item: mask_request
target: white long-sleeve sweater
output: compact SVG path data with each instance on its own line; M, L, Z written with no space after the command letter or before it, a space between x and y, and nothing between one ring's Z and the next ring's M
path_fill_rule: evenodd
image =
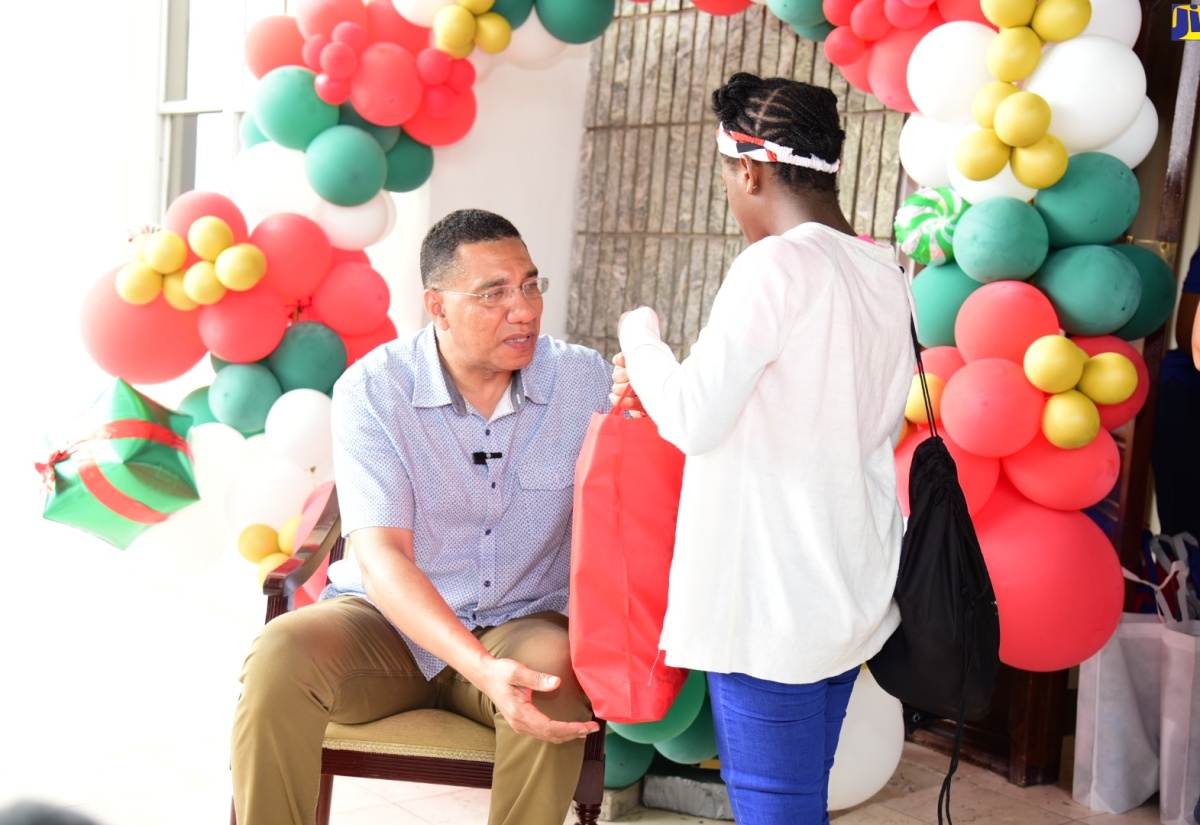
M715 299L707 325L682 364L660 339L655 312L646 306L625 316L619 336L634 389L662 435L687 454L665 624L660 643L668 664L722 673L738 672L782 683L810 683L861 664L878 650L900 621L893 594L902 532L891 439L901 420L915 362L909 330L912 301L907 279L890 251L817 224L807 223L750 245L733 263Z

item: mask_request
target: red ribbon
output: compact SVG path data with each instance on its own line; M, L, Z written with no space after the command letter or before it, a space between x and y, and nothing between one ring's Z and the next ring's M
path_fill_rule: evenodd
M99 503L120 516L139 523L153 524L165 521L170 515L153 509L117 489L104 475L96 461L93 449L95 443L114 439L135 438L165 445L192 457L186 439L163 425L139 419L120 419L101 426L86 437L62 449L54 451L45 462L34 463L47 492L53 491L56 482L55 465L73 456L76 460L80 479L86 489Z

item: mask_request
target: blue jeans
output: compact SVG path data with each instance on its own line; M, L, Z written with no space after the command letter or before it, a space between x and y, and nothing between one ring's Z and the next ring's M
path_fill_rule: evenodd
M743 674L707 674L721 768L736 823L740 825L825 825L829 822L827 809L829 776L852 688L860 668L856 667L840 675L811 684L791 685L762 680Z

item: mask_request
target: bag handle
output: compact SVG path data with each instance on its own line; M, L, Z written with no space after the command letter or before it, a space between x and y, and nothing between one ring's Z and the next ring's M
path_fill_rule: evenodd
M938 437L938 432L934 415L924 367L921 355L921 348L916 332L914 319L910 315L910 330L915 353L918 372L920 379L927 417L932 437Z
M1148 587L1153 590L1159 617L1162 622L1175 623L1174 616L1163 590L1170 582L1172 578L1176 579L1177 587L1184 586L1189 570L1186 561L1176 560L1171 563L1170 568L1160 584L1155 584L1141 578L1122 566L1123 575L1125 579ZM1181 602L1181 615L1186 622L1186 603Z
M625 388L620 395L616 403L614 403L608 412L609 415L623 415L625 411L620 408L620 402L626 399L632 395L632 386L631 382L627 382Z

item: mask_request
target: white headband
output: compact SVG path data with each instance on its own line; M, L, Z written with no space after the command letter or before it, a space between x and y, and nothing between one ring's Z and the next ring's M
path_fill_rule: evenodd
M730 131L721 126L717 130L717 139L718 149L721 154L734 158L745 157L764 162L778 162L832 174L840 169L840 160L831 163L812 155L803 157L796 155L791 148L741 133Z

